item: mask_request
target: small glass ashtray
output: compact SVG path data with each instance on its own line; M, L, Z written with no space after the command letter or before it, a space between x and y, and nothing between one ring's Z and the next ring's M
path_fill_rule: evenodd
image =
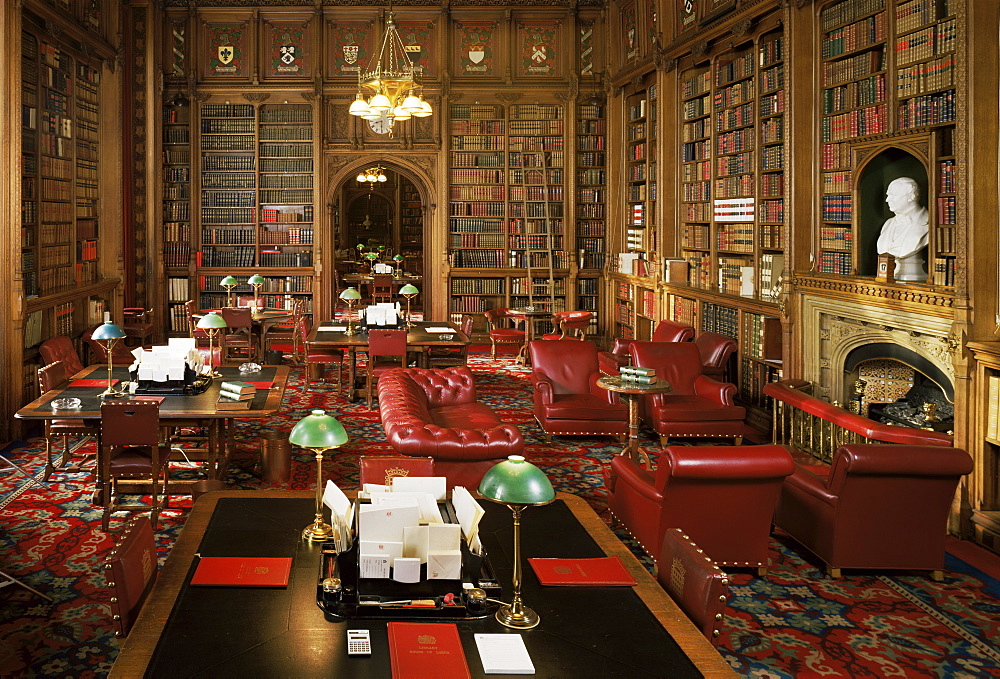
M55 410L67 410L80 408L81 404L81 399L77 398L59 398L51 401L51 407Z
M262 367L258 364L250 362L243 364L239 367L239 373L244 374L257 373L261 371Z
M454 334L443 334L439 336L442 340L449 341L454 339Z

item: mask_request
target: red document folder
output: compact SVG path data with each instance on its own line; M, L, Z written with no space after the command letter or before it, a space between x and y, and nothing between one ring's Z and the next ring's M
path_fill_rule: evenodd
M70 387L107 387L109 383L107 379L78 379L76 380L72 380L69 384ZM110 381L112 386L120 381L116 377Z
M471 677L456 625L452 623L425 623L389 622L387 626L393 679L426 679L431 676L437 679L466 679Z
M201 557L190 584L194 586L278 587L288 586L292 558L244 557Z
M529 558L528 561L542 585L632 586L638 584L617 557L609 556L596 558Z

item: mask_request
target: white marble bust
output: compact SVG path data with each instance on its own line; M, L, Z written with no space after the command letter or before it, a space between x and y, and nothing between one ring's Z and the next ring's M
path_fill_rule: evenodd
M892 254L896 260L895 279L902 281L927 281L926 258L926 247L928 243L928 210L918 205L919 187L916 181L908 177L901 177L891 181L887 189L886 200L889 209L896 215L884 222L877 243L877 253L882 254Z

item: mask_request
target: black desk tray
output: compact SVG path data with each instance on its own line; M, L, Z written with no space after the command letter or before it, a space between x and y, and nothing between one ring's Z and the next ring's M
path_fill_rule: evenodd
M134 393L140 395L197 395L206 391L212 382L212 378L207 376L198 376L191 368L186 367L184 380L168 380L164 381L140 380L135 380L135 372L130 372L130 378L138 384Z
M493 614L497 606L495 602L470 602L467 591L463 590L462 583L467 582L484 591L489 599L500 600L501 589L486 555L475 555L462 543L462 578L458 580L426 579L426 565L421 566L421 580L416 583L401 583L391 579L359 578L358 540L353 547L346 552L338 554L331 543L323 546L317 588L317 603L329 621L341 621L349 618L398 619L480 619ZM331 577L340 579L340 591L331 591L324 587L324 581ZM410 605L403 603L412 601L433 602L433 605Z

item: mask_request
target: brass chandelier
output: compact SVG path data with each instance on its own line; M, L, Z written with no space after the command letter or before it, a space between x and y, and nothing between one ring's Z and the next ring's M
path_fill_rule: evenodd
M420 45L405 46L396 28L393 13L390 6L386 22L386 28L381 46L375 61L369 63L368 71L359 71L359 85L356 100L350 105L349 113L369 120L387 119L390 130L394 122L416 117L430 116L433 112L430 104L422 98L422 87L418 78L421 67L416 63L420 53Z
M375 182L387 182L387 177L385 174L385 169L380 164L364 170L360 171L356 177L356 181L363 184L363 183L370 182L373 186Z

